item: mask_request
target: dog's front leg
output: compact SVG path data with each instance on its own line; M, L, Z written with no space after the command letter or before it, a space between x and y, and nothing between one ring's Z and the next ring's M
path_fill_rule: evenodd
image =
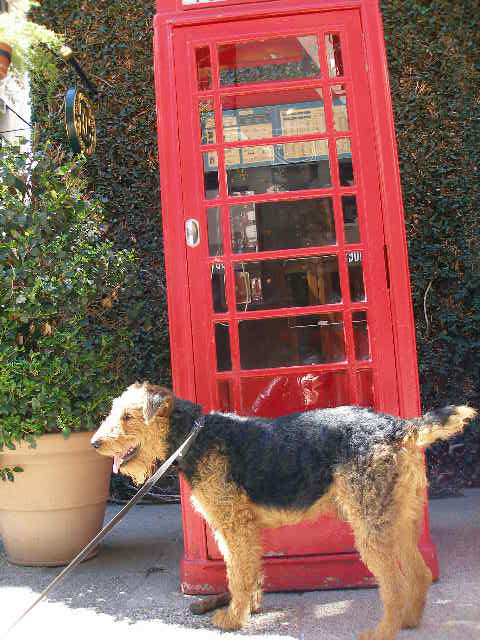
M261 600L261 565L262 553L260 540L259 527L251 515L243 514L243 519L238 520L227 529L218 530L214 533L226 563L228 584L231 597L230 607L218 611L213 618L213 623L218 627L224 630L233 630L241 628L247 620L251 610L258 610Z
M224 630L233 630L241 628L246 621L250 612L258 609L261 603L262 579L261 573L262 551L259 522L252 505L244 490L232 481L229 472L229 460L214 452L202 462L192 492L191 500L196 509L204 516L214 533L220 550L226 562L228 585L231 596L229 607L214 613L213 624Z

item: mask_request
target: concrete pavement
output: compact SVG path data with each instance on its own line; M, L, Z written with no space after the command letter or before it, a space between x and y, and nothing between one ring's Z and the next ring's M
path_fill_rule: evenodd
M109 638L119 640L187 638L191 640L211 640L223 634L211 626L211 613L200 617L191 614L188 609L192 598L180 593L179 564L182 552L182 539L180 505L135 506L103 542L97 557L81 565L20 623L9 639L22 640L38 635L52 640ZM431 587L423 624L418 630L400 632L399 640L471 640L480 638L480 489L465 490L463 497L435 500L430 502L431 532L439 554L441 580ZM347 590L266 594L262 612L252 617L244 631L225 635L229 640L244 636L264 639L335 640L353 639L361 631L374 625L382 613L377 589ZM59 572L59 568L26 568L9 565L0 545L0 635L16 617L22 613ZM110 520L120 507L108 505L106 519Z

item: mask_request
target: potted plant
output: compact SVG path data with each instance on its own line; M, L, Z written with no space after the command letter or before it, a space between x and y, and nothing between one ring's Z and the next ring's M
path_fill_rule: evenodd
M11 74L16 82L22 84L25 72L29 70L32 50L41 43L50 49L57 51L63 42L62 37L45 27L27 19L28 10L33 3L28 0L16 0L9 5L9 11L0 12L0 79L6 76L9 69ZM38 59L35 64L39 64Z
M63 161L55 158L52 146L47 144L32 151L21 151L20 146L7 146L0 150L0 475L5 481L0 481L0 533L9 559L17 564L50 565L68 563L99 530L103 522L111 468L90 446L90 431L96 428L109 407L112 398L124 386L122 356L129 343L127 324L115 317L115 304L132 270L135 256L126 250L117 251L104 236L101 205L86 196L81 173L82 160Z

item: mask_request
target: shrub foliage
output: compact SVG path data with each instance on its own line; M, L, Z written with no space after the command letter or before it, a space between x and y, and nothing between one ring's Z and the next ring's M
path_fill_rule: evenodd
M0 447L15 448L15 442L26 440L34 445L35 435L60 431L65 435L77 430L88 430L96 426L108 407L112 394L123 386L124 378L119 375L129 338L127 327L112 318L115 300L120 298L134 264L133 251L115 249L114 244L103 236L101 205L83 194L82 161L75 159L62 162L53 156L48 144L31 151L21 151L20 147L3 147L0 152Z

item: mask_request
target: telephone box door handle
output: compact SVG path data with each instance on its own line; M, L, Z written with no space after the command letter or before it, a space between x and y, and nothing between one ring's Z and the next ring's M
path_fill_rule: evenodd
M199 245L200 241L200 237L199 224L197 220L192 218L186 220L185 225L186 240L187 246L194 248Z

